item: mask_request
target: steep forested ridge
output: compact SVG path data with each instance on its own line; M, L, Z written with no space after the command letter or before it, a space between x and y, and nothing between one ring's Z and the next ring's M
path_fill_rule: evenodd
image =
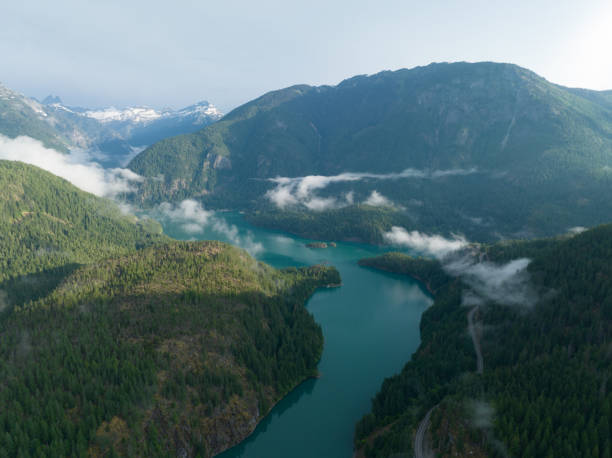
M428 432L428 441L433 450L444 455L456 453L474 456L610 456L612 405L610 342L612 331L612 225L605 225L574 236L555 240L503 243L481 248L484 259L498 264L525 257L532 259L528 267L531 285L538 293L538 300L534 307L489 303L480 307L475 316L480 326L484 371L482 375L477 374L475 350L467 330L467 316L469 309L461 304L469 287L459 279L446 275L438 261L418 260L399 253L363 261L361 264L410 275L432 285L436 303L423 315L421 326L422 344L401 373L386 380L373 401L372 412L357 425L356 440L367 456L381 457L400 452L411 453L416 426L430 408L434 407Z
M322 266L278 271L251 258L246 252L219 242L175 242L146 248L129 255L80 267L47 297L16 308L14 313L0 322L0 406L0 426L0 456L170 456L211 456L245 438L276 401L303 379L315 374L323 343L321 329L302 305L317 287L340 283L336 269Z
M117 255L122 255L146 246L168 240L161 232L161 227L155 222L145 219L141 220L123 214L115 203L81 191L66 181L36 167L17 162L0 161L0 290L8 292L10 301L19 301L45 291L78 265Z
M280 271L258 262L240 249L218 242L175 242L162 235L158 223L122 214L116 203L82 192L64 180L30 165L0 160L0 381L0 456L210 456L244 439L277 401L306 377L315 375L323 344L322 331L303 305L317 287L340 284L339 273L332 267L291 268Z
M148 148L131 162L130 168L149 179L142 185L138 200L147 204L196 196L211 206L261 210L256 222L322 238L330 232L329 220L342 221L341 209L320 213L298 204L270 215L273 205L264 194L276 186L268 178L314 175L332 176L345 172L388 174L411 168L424 172L425 178L378 179L372 178L333 183L316 193L322 197L342 198L353 191L347 204L353 213L362 213L368 225L376 225L377 216L359 206L375 190L393 202L394 219L409 227L440 232L462 231L472 239L487 240L499 233L521 236L552 234L580 225L592 225L609 220L612 209L609 199L603 198L612 188L612 106L608 92L569 89L550 83L530 71L513 65L489 63L452 63L351 78L333 87L295 86L267 94L232 111L220 121L193 134L166 139ZM300 221L295 215L307 215Z

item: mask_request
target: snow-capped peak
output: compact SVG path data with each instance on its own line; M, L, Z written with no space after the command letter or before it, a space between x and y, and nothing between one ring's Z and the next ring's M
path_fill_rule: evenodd
M84 112L84 115L88 117L93 118L101 122L124 121L130 121L136 123L144 123L152 121L161 117L163 115L154 109L146 107L130 107L123 109L118 109L114 107L111 107L100 110L88 110Z
M7 99L11 97L14 93L14 92L10 90L6 87L0 83L0 99Z
M51 94L49 95L43 99L41 103L44 105L62 105L62 101L60 97Z
M18 104L26 105L36 113L43 117L47 117L47 113L43 109L42 105L38 102L10 89L7 88L0 83L0 99L11 101Z
M200 116L204 116L215 119L215 120L221 118L223 115L214 105L206 101L202 101L193 105L186 107L175 112L175 115L178 116L183 117L195 115Z

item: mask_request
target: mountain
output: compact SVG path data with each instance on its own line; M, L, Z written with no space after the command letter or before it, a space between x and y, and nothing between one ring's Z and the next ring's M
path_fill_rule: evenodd
M94 262L111 256L124 255L137 249L168 240L161 232L161 227L154 221L123 214L115 203L81 191L66 181L36 167L22 163L2 160L0 164L0 298L0 312L8 304L21 303L45 293L79 265Z
M139 150L166 137L195 131L221 118L222 114L210 103L205 100L178 110L167 109L160 111L147 107L139 107L90 109L65 105L58 96L49 95L41 102L18 93L0 85L0 134L13 138L23 134L41 141L48 147L54 148L62 152L68 152L70 148L84 148L94 151L104 166L115 167L130 159Z
M50 148L54 148L62 152L67 152L69 147L73 142L66 132L62 132L62 129L58 129L56 120L48 115L42 104L32 99L28 98L5 87L0 84L0 134L13 138L22 135L26 135L41 141L46 146Z
M322 331L303 305L316 288L340 284L339 274L333 267L319 266L276 270L251 258L245 251L220 242L176 242L163 235L157 222L123 214L115 203L78 190L68 182L38 168L17 162L0 161L0 379L0 424L0 454L10 456L116 456L211 456L246 438L277 401L307 377L315 375L323 344Z
M442 456L608 456L612 451L610 417L612 402L610 339L612 328L612 263L612 225L605 225L571 236L523 242L504 242L489 246L472 247L466 252L452 255L439 261L414 258L397 253L360 261L361 265L403 274L419 279L434 296L435 302L423 315L421 323L421 345L400 373L385 380L372 402L372 410L356 427L356 445L366 457L384 457L412 453L416 448Z
M304 224L325 239L342 220L337 211L343 206L358 214L366 207L394 209L396 221L417 229L447 233L459 231L478 240L555 234L577 225L593 225L610 219L612 204L606 197L612 186L612 106L610 93L566 88L550 83L532 72L513 64L481 63L445 63L351 78L335 86L297 86L271 92L232 111L218 122L195 133L162 140L136 156L128 167L149 179L142 185L139 200L146 204L195 196L211 206L259 211L258 223L301 233ZM376 217L363 223L364 228L378 223Z
M97 149L107 156L102 162L108 166L116 166L127 157L133 156L134 149L141 148L156 142L168 136L193 132L219 119L222 115L213 105L206 101L201 102L179 110L168 109L161 111L148 107L130 107L119 109L112 107L100 109L88 109L77 107L70 107L54 100L53 102L44 106L46 111L67 124L75 126L87 140L87 148Z
M50 295L15 311L13 315L0 322L0 371L3 381L0 402L4 407L0 412L5 434L0 436L0 449L15 457L20 452L53 456L89 455L96 456L212 456L244 439L280 398L306 378L315 374L323 343L321 330L303 304L317 287L340 282L336 269L324 266L278 271L251 258L246 252L220 242L177 242L146 248L135 253L82 267L70 276Z

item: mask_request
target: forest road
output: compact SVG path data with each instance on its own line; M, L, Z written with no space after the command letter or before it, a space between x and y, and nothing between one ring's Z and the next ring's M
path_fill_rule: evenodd
M484 369L484 363L482 353L478 326L474 323L474 318L480 307L476 304L469 312L467 316L468 322L468 330L472 340L476 355L477 361L477 373L482 374ZM425 434L429 426L430 418L433 411L437 406L437 405L431 408L420 422L415 435L414 446L414 454L416 458L429 458L428 455L424 449L424 442Z
M424 442L425 434L429 426L430 418L433 411L437 406L437 405L430 409L422 420L419 425L415 436L414 445L414 454L416 458L428 458L428 454L424 451Z
M480 338L479 333L477 327L474 322L474 315L479 311L479 306L477 305L470 310L468 314L468 330L471 336L475 351L477 359L477 373L481 374L483 373L484 365L481 347L480 342Z

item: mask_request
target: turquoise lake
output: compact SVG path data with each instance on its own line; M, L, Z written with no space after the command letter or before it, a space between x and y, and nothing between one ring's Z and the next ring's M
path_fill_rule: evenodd
M278 268L326 263L337 266L342 278L342 287L317 291L305 305L322 327L325 342L322 358L318 366L321 377L304 382L276 405L271 412L258 426L252 435L240 444L218 456L224 458L314 458L350 458L353 453L352 441L355 423L370 409L371 398L376 394L383 380L401 370L420 343L419 326L421 314L432 302L418 284L408 278L376 271L358 266L357 260L382 253L385 249L368 245L340 243L335 248L313 249L305 246L309 241L288 235L253 227L235 213L215 213L214 223L207 222L199 232L193 224L161 219L165 232L176 239L223 240L246 248L258 259Z

